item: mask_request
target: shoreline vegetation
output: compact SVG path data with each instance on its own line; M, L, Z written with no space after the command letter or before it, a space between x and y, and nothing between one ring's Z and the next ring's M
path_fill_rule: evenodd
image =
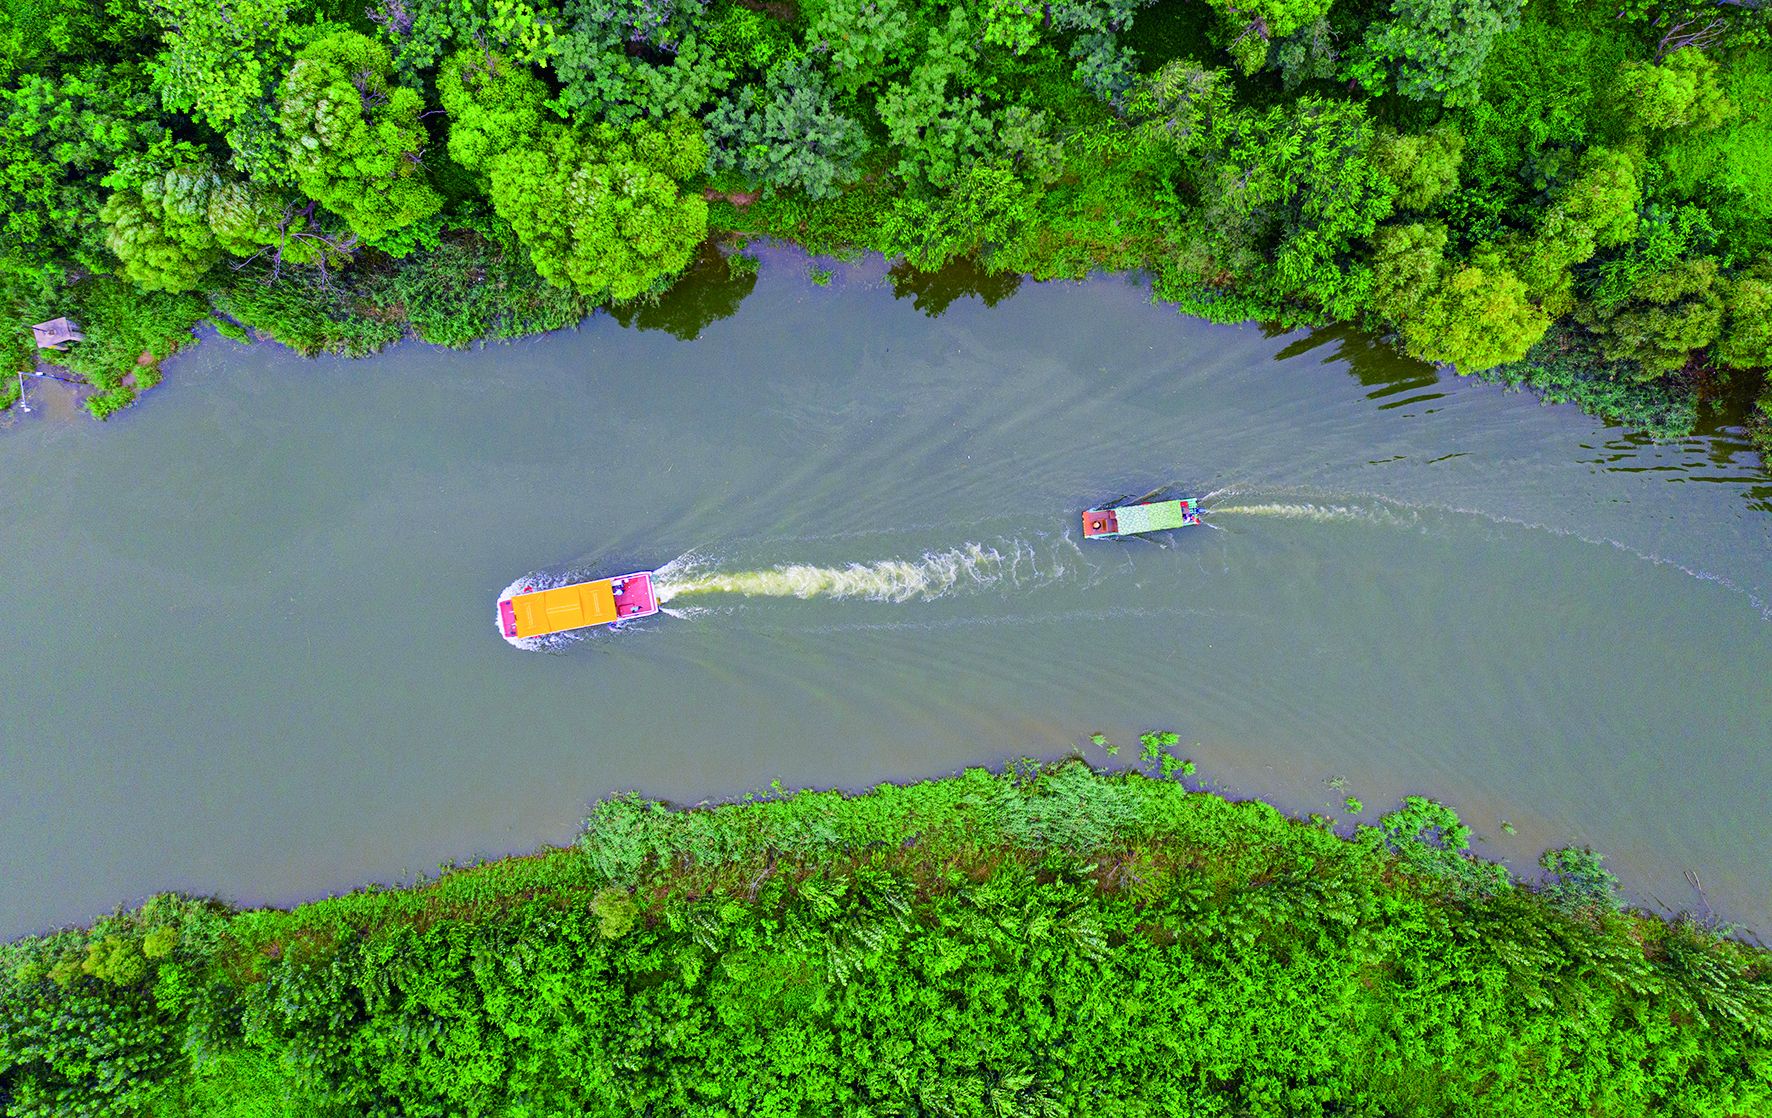
M857 793L772 790L722 806L675 809L628 794L596 804L576 845L452 870L407 888L372 888L283 910L235 911L217 902L167 895L81 928L0 944L0 1111L10 1116L735 1114L1012 1115L1120 1114L1748 1116L1772 1109L1772 953L1684 916L1670 920L1626 910L1597 855L1575 847L1544 855L1545 878L1527 885L1468 852L1469 831L1449 808L1421 797L1343 835L1324 818L1290 819L1260 801L1232 802L1204 789L1168 733L1144 735L1144 773L1031 762Z
M571 326L602 306L629 321L720 245L734 287L712 317L737 309L751 235L795 242L817 257L881 252L910 291L953 263L974 269L987 302L1020 279L1148 274L1155 298L1191 315L1289 328L1348 322L1386 337L1405 353L1566 401L1662 440L1690 433L1704 409L1751 400L1749 429L1764 454L1772 432L1772 4L1699 0L1238 0L376 0L21 0L0 14L0 372L57 363L94 386L86 407L100 419L129 404L200 322L236 339L272 338L302 353L369 354L405 336L451 347ZM86 335L66 352L37 351L24 326L71 317ZM17 401L17 378L5 376L0 408Z

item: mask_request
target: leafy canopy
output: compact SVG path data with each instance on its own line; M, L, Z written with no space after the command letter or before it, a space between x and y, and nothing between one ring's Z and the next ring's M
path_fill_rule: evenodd
M288 164L303 192L344 218L356 234L371 243L435 213L444 201L425 179L422 159L429 139L420 120L423 98L416 90L390 83L391 58L385 46L357 32L340 32L315 41L302 51L278 91L278 123L288 147Z

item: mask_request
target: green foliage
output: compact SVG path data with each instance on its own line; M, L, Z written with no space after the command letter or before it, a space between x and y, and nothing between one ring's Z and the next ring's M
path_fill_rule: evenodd
M552 108L581 126L601 122L622 125L641 120L656 122L679 116L699 116L737 76L731 54L697 34L704 3L651 5L623 0L577 0L568 7L577 19L551 45L550 64L561 85Z
M869 144L860 123L836 109L821 72L804 57L773 68L762 89L747 85L708 115L707 128L713 171L736 171L748 183L771 193L780 189L801 190L814 200L836 196L842 182L853 177L859 161Z
M1469 852L1470 829L1451 808L1425 797L1409 796L1401 809L1383 815L1376 828L1359 828L1365 841L1380 843L1395 856L1400 867L1407 872L1444 883L1465 895L1487 896L1511 884L1505 867L1476 860Z
M495 53L464 49L448 58L437 79L438 96L449 117L448 149L450 157L462 167L485 176L494 157L515 147L529 144L540 132L547 89L529 70Z
M133 379L137 388L146 388L155 373L155 365L190 341L192 328L205 317L207 307L201 299L190 295L147 291L111 276L93 276L53 293L55 308L80 324L85 339L61 352L41 351L41 357L78 375L98 390L85 401L90 412L102 419L133 402L136 393L124 380Z
M1385 226L1375 234L1371 307L1380 320L1397 325L1405 351L1421 359L1454 364L1463 373L1475 372L1520 359L1542 337L1550 322L1528 299L1525 285L1492 254L1464 266L1451 265L1443 258L1448 235L1442 226L1415 224Z
M852 796L807 791L740 805L675 812L632 798L598 806L582 847L453 871L411 890L371 890L296 908L221 915L162 897L132 916L0 947L0 1095L18 1115L736 1113L1440 1114L1758 1113L1772 1098L1765 1075L1772 1001L1766 953L1696 927L1614 912L1609 877L1585 851L1547 855L1552 883L1531 891L1462 852L1469 835L1451 811L1419 798L1348 841L1252 802L1236 804L1161 780L1025 764ZM90 945L114 936L144 944L159 926L176 926L178 941L137 986L112 985L79 972ZM184 995L164 1004L145 990L176 970ZM612 887L598 867L617 863L638 888Z
M1645 431L1653 438L1664 440L1690 435L1697 421L1696 393L1690 381L1669 377L1658 383L1643 381L1634 367L1606 361L1589 335L1578 327L1558 323L1520 360L1483 373L1484 377L1513 388L1531 387L1546 404L1573 403L1600 419Z
M174 147L172 137L156 110L154 97L137 67L87 63L63 74L21 73L16 83L0 84L0 268L23 270L50 268L65 260L92 269L108 268L99 213L108 185L121 185L134 176L119 171L120 164L137 167L163 157Z
M1603 857L1586 847L1570 847L1544 852L1539 863L1549 877L1540 891L1551 903L1568 912L1595 911L1614 914L1623 908L1616 877L1602 866Z
M1619 77L1617 94L1623 112L1636 126L1646 129L1690 129L1701 132L1716 129L1738 113L1720 86L1718 64L1690 46L1674 52L1658 64L1627 62Z
M551 282L594 298L631 299L657 289L685 267L706 232L707 204L700 196L679 193L678 182L696 173L707 160L708 148L698 125L679 117L660 126L636 124L622 131L603 125L583 138L555 125L545 130L536 145L511 149L492 160L490 179L492 204L528 249L538 273Z
M1424 133L1401 134L1382 128L1374 134L1372 156L1374 164L1393 183L1395 208L1405 211L1426 211L1457 187L1465 140L1454 124L1445 122Z
M377 306L400 307L412 332L426 343L464 349L486 338L508 338L563 328L575 324L593 309L594 303L545 281L537 274L527 254L513 240L466 232L450 235L433 248L415 253L393 275L380 277L362 295Z
M977 254L989 244L1005 242L1031 215L1038 195L1006 166L973 166L949 192L932 199L925 195L906 195L895 202L880 226L878 240L889 254L902 255L911 267L924 271L934 271L959 258Z
M1151 731L1140 735L1141 761L1148 763L1157 761L1164 755L1166 750L1179 742L1179 736L1171 731Z
M6 1114L20 1118L128 1115L145 1112L168 1083L188 1073L189 1059L180 1049L186 1021L155 995L156 976L176 969L195 954L181 949L181 939L212 948L215 916L196 905L170 898L157 898L133 914L109 917L90 928L0 946L0 1100L6 1101Z
M812 49L828 53L831 80L839 90L854 91L878 82L897 71L902 62L913 53L913 17L901 0L818 0L805 6L808 19L806 43Z
M1744 368L1772 368L1772 253L1761 255L1752 269L1734 278L1728 285L1727 317L1717 349L1719 358L1727 364Z
M786 62L797 50L792 38L780 21L733 0L725 0L716 7L717 14L705 26L703 38L707 45L731 67L761 73L769 72L780 62Z
M617 940L631 932L639 921L639 910L632 897L626 890L612 887L598 892L591 902L591 911L599 921L598 933L604 940Z
M993 127L972 74L973 51L970 26L962 10L954 9L945 27L927 29L925 50L904 80L889 83L875 106L890 142L901 152L896 171L905 180L940 187L954 180L965 167L981 159L992 146Z
M221 255L203 213L206 197L193 199L189 191L163 189L164 180L155 180L139 192L115 193L98 215L108 228L106 244L121 262L123 274L146 290L187 291L196 289Z
M1371 159L1372 126L1364 110L1356 104L1307 96L1290 105L1258 113L1240 109L1217 119L1212 153L1202 160L1195 177L1202 204L1196 229L1220 265L1239 277L1239 283L1280 315L1289 303L1303 307L1305 319L1351 317L1365 301L1370 273L1353 255L1353 243L1368 236L1391 210L1393 186Z
M247 327L277 341L305 356L327 353L359 357L379 351L400 338L404 332L398 321L375 303L361 297L347 285L318 270L290 269L276 276L268 263L261 263L230 273L226 286L212 296L217 309Z
M197 289L224 253L249 257L272 245L284 263L313 264L326 249L322 241L310 234L306 217L290 210L265 188L222 175L205 161L179 164L163 174L147 178L138 188L114 193L99 215L106 228L106 244L122 266L122 274L147 291L188 291Z
M1332 80L1340 71L1341 56L1337 49L1333 28L1327 18L1319 18L1296 33L1276 43L1266 56L1267 69L1280 72L1283 89L1289 93L1308 82Z
M1331 7L1331 0L1258 0L1233 3L1229 0L1211 0L1213 7L1220 9L1223 19L1230 25L1240 29L1247 36L1266 40L1286 37L1326 15Z
M1373 93L1392 91L1412 100L1442 103L1448 107L1466 107L1481 99L1483 68L1495 39L1517 28L1523 0L1391 0L1388 16L1367 26L1363 40L1350 52L1345 73Z
M571 322L597 304L622 303L621 320L693 335L744 298L744 285L701 284L681 301L660 300L709 229L793 238L814 254L888 254L894 290L935 314L961 294L1004 298L1020 280L1131 270L1151 276L1155 295L1211 319L1292 325L1356 318L1393 330L1405 349L1672 431L1690 414L1689 354L1737 364L1765 361L1766 281L1751 266L1772 240L1772 8L1758 4L1625 0L1618 6L1510 0L1220 0L1190 7L1175 0L800 0L321 0L21 0L0 7L0 275L10 291L113 271L143 294L201 292L306 351L369 352L407 331L451 347ZM134 397L110 372L89 405L104 414ZM1 356L14 367L34 356L14 337Z
M277 121L288 147L288 164L303 192L345 218L357 236L374 242L435 213L444 202L423 176L422 155L428 139L419 118L424 102L418 91L390 84L391 57L384 46L356 32L341 32L319 39L303 49L278 90Z
M1123 35L1130 30L1136 11L1155 0L1057 0L1047 6L1052 29L1068 34L1070 40L1068 54L1073 63L1073 76L1080 85L1101 100L1115 100L1132 85L1137 59L1123 43ZM1001 5L992 10L1002 11Z
M544 64L555 47L557 31L553 24L524 0L491 0L487 21L493 40L516 61L523 64Z
M1772 248L1772 114L1763 107L1772 103L1772 51L1762 50L1733 56L1720 79L1725 96L1743 111L1720 127L1709 132L1683 128L1666 134L1655 155L1664 177L1662 189L1668 198L1702 202L1723 238L1744 258Z
M1629 288L1625 297L1607 308L1587 303L1577 308L1574 318L1596 338L1599 351L1608 361L1633 363L1644 380L1681 369L1694 351L1708 348L1718 337L1723 323L1723 299L1718 283L1718 267L1715 258L1696 256L1643 276Z
M276 138L272 91L283 78L297 50L317 30L292 19L293 5L287 0L159 0L147 6L163 30L164 49L145 64L167 109L184 113L227 137L237 167L253 176L274 180L284 174L281 145Z
M1572 267L1588 260L1600 249L1625 244L1637 236L1641 190L1636 161L1627 153L1595 146L1582 154L1571 177L1552 192L1552 204L1531 236L1514 238L1505 248L1505 256L1530 293L1553 318L1567 313L1575 304Z

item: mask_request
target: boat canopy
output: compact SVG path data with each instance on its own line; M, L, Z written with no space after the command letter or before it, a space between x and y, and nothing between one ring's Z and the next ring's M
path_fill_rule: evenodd
M616 621L619 617L611 581L601 580L517 595L510 599L517 638L535 637L577 628Z
M1128 535L1183 527L1188 524L1187 510L1184 501L1172 500L1148 504L1125 506L1114 509L1117 521L1117 534Z

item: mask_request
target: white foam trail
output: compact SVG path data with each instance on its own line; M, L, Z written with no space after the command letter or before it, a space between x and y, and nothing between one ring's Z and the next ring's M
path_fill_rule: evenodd
M1379 508L1369 508L1352 505L1310 503L1306 502L1269 502L1257 504L1216 506L1207 510L1209 518L1236 514L1306 520L1322 523L1351 522L1391 526L1411 526L1419 519L1411 512L1400 512Z
M1670 568L1698 581L1707 582L1744 597L1763 620L1772 621L1772 604L1749 588L1721 574L1625 542L1611 536L1590 534L1576 529L1467 506L1431 501L1410 501L1373 493L1351 494L1386 505L1377 509L1342 504L1274 501L1259 504L1219 506L1206 510L1211 516L1239 513L1312 520L1321 522L1352 521L1378 525L1402 526L1420 524L1422 512L1477 519L1497 525L1542 532L1596 546L1606 546L1653 565ZM1227 487L1227 495L1238 495L1239 490Z
M690 595L723 593L754 597L858 599L885 602L930 601L956 593L1004 585L1019 586L1062 579L1068 570L1061 560L1042 566L1039 555L1031 545L1017 539L999 547L973 543L945 551L928 552L916 560L893 559L836 566L786 564L760 570L728 571L710 569L686 555L656 572L653 582L661 604Z

